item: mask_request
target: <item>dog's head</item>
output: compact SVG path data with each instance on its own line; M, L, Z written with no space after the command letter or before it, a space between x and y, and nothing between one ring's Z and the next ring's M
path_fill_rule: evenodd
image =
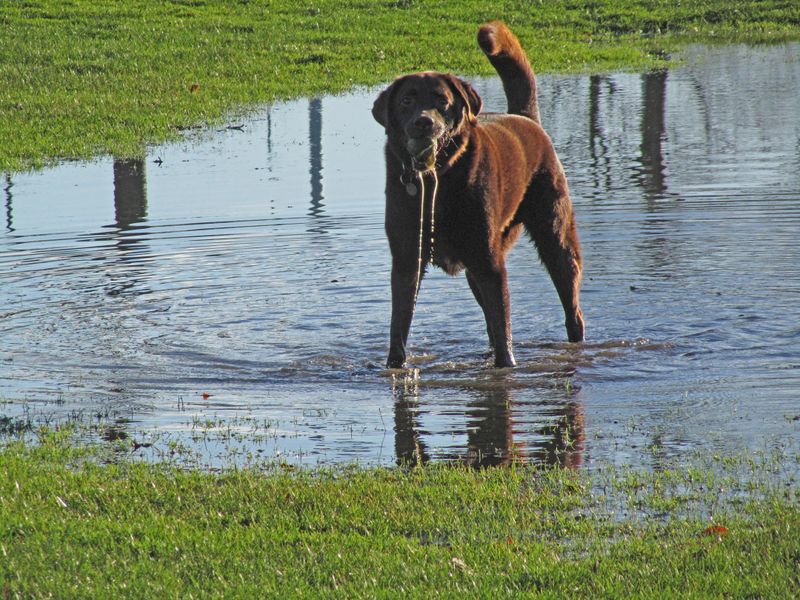
M385 129L389 138L389 146L405 165L417 171L423 172L435 168L437 153L441 151L451 139L476 122L476 117L482 107L482 100L470 84L452 75L434 72L422 72L399 77L379 95L373 106L372 115Z

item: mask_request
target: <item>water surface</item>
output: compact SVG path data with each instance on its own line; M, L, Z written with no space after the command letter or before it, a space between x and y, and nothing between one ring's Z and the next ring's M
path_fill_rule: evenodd
M204 466L230 459L273 458L304 464L358 461L363 464L393 464L399 460L455 460L487 465L516 459L576 466L611 462L653 466L697 452L757 449L795 443L800 431L800 64L800 46L691 48L684 67L659 73L539 77L542 117L569 176L586 263L582 302L587 322L587 343L567 344L555 291L525 239L512 252L509 267L517 369L499 371L489 368L483 319L464 280L433 271L424 283L409 343L415 370L393 374L383 369L388 340L389 255L383 232L383 133L369 113L376 90L274 105L243 122L176 144L150 148L146 159L68 163L42 172L3 176L0 254L0 423L55 422L75 417L115 424L108 439L134 439L137 453L168 453L180 444ZM505 109L499 80L476 80L487 110Z

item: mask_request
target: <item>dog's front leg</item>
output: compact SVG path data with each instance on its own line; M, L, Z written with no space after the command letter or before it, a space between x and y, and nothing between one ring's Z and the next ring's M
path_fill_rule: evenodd
M387 367L392 368L402 368L406 360L406 344L413 316L417 294L424 270L418 268L417 263L406 262L402 263L397 260L393 260L391 276L392 304L392 311L390 331L390 344Z
M507 279L505 265L498 268L500 269L479 273L472 272L472 282L478 290L487 323L487 327L495 358L495 368L513 367L516 365L512 350L512 343L510 309L510 299L507 286Z
M494 334L493 334L491 317L487 310L486 305L482 297L480 287L477 281L468 269L466 272L466 277L470 288L484 315L486 324L488 338L490 347L494 350L495 343L494 342Z

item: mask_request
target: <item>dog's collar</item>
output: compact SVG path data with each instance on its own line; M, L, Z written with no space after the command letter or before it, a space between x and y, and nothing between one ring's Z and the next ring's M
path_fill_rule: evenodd
M402 171L399 179L401 184L404 186L406 193L410 196L416 196L418 192L417 184L415 180L424 175L424 173L410 169L402 162Z

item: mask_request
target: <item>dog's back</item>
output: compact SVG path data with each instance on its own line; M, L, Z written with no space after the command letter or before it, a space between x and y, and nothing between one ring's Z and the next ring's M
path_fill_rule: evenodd
M508 102L508 113L521 115L540 123L535 76L528 59L517 38L503 22L493 21L480 26L478 33L478 43L500 76Z

